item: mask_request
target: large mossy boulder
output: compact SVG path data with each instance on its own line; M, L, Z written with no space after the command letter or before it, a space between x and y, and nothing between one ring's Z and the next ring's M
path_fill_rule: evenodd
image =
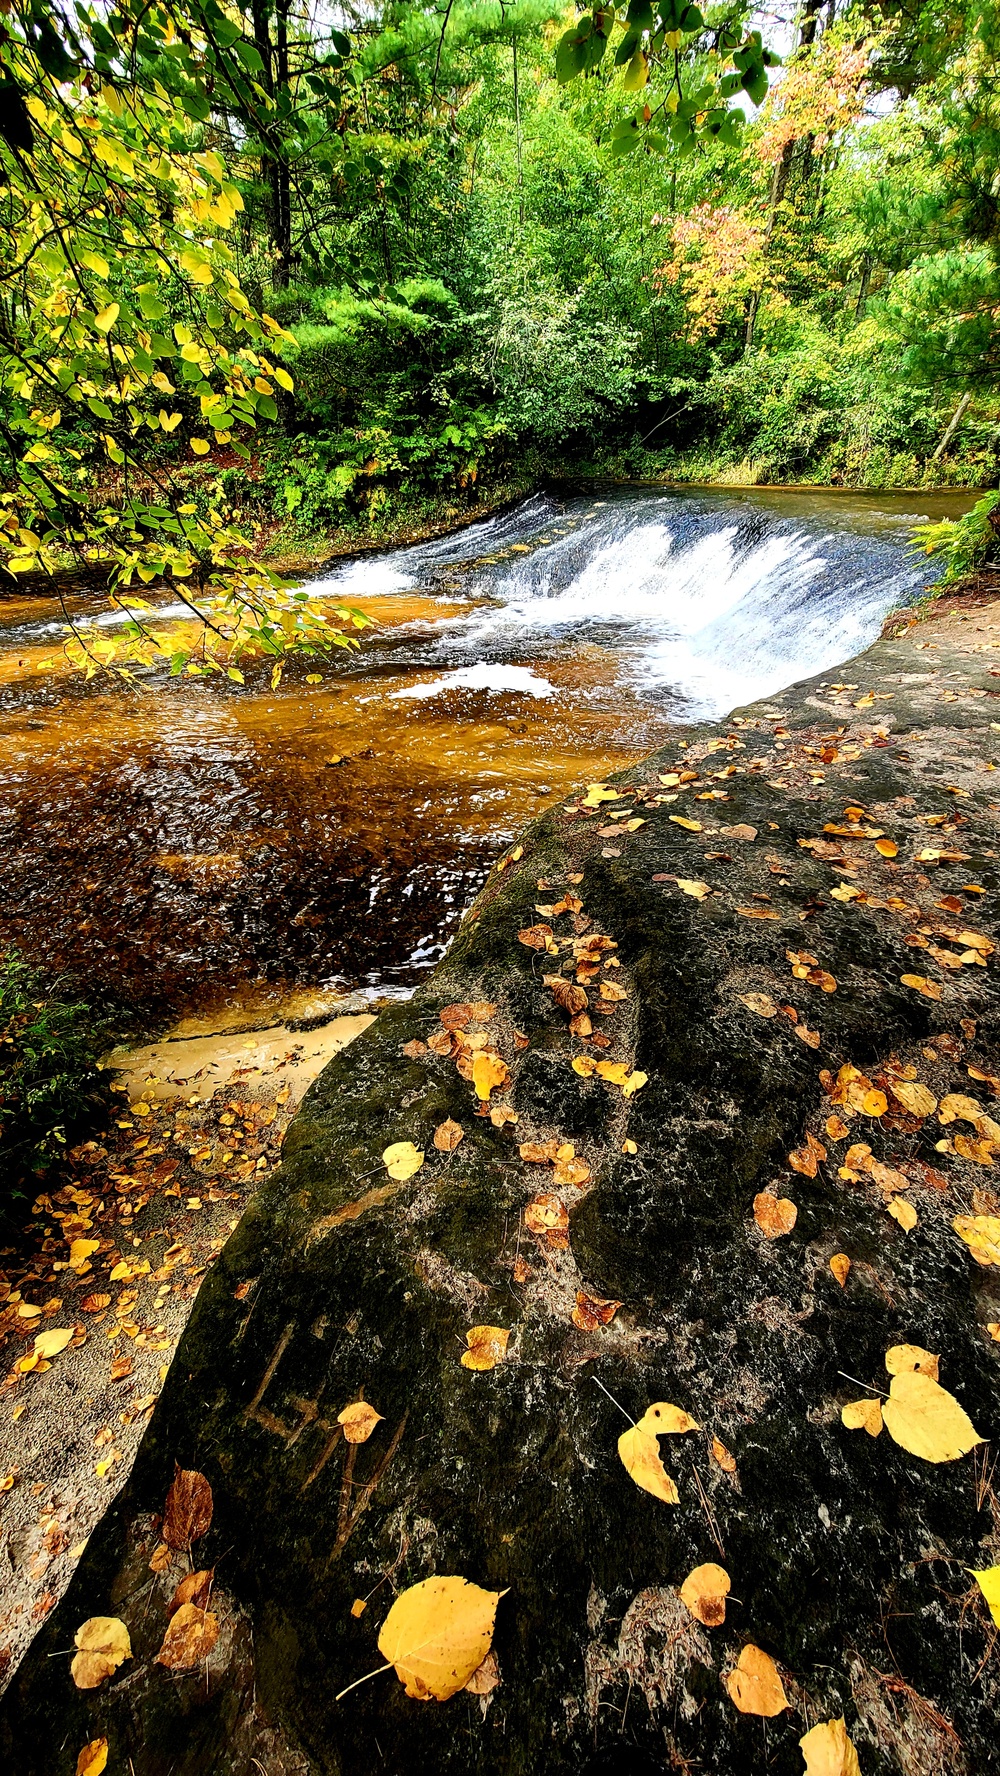
M397 1776L596 1776L596 1772L802 1772L799 1738L817 1723L844 1717L865 1776L976 1776L999 1768L997 1635L974 1577L1000 1559L1000 1524L987 1446L938 1462L841 1420L844 1404L890 1395L887 1352L911 1344L984 1439L1000 1432L1000 1296L987 1237L998 1173L997 798L990 657L954 622L936 654L884 642L843 672L847 690L813 680L718 725L693 728L612 785L547 813L500 862L443 964L411 1002L388 1009L313 1086L289 1134L283 1163L236 1230L202 1292L128 1482L9 1691L0 1732L6 1767L20 1776L71 1776L83 1745L107 1736L110 1776ZM434 1574L459 1574L498 1593L495 1688L441 1702L412 1700L391 1670L337 1697L382 1660L375 1643L394 1594ZM211 1567L218 1639L191 1670L156 1662L179 1581ZM619 1436L655 1402L676 1404L699 1428L658 1439L676 1505L638 1487L619 1458ZM98 1615L125 1621L133 1654L97 1689L75 1687L68 1653L81 1622ZM177 1463L209 1481L215 1511L189 1549L167 1547L162 1516ZM748 1643L775 1660L788 1707L769 1719L736 1709L726 1679ZM678 1595L691 1569L712 1561L732 1580L724 1622L700 1623ZM505 1357L487 1370L462 1365L473 1326L510 1331ZM361 1395L383 1416L366 1442L347 1442L338 1415ZM382 1152L403 1141L425 1156L411 1176L391 1177ZM980 1234L975 1254L954 1223Z

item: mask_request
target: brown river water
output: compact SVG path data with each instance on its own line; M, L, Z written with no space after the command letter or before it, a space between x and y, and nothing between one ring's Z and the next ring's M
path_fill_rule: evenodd
M45 598L0 599L0 941L69 976L85 991L134 1006L150 1018L321 1005L409 991L438 957L497 853L532 816L572 787L604 777L664 742L679 719L716 714L847 658L874 638L886 611L918 594L931 572L906 546L914 523L967 510L974 494L862 494L824 490L685 490L641 487L582 497L541 496L445 539L340 565L310 585L314 595L344 597L377 621L357 653L287 667L278 692L249 667L245 689L220 680L173 680L154 673L135 686L80 680L61 664L59 609Z

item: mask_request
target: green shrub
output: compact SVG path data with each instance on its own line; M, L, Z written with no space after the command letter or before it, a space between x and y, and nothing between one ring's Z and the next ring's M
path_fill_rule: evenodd
M1000 557L1000 531L994 518L1000 521L1000 490L990 490L960 520L945 520L920 526L913 534L914 546L927 555L944 557L945 571L938 586L940 590Z
M58 983L51 984L17 953L0 956L0 1211L9 1206L8 1195L19 1196L30 1174L44 1171L109 1103L109 1086L96 1064L104 1033L90 1006L60 996Z

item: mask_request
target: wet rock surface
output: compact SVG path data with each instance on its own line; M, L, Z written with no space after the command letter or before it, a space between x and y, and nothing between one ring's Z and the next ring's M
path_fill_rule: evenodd
M283 1164L245 1214L199 1299L132 1474L6 1696L0 1744L19 1776L64 1776L88 1741L107 1735L110 1771L159 1776L448 1771L504 1776L533 1772L802 1771L801 1734L843 1714L866 1776L956 1776L997 1770L998 1635L971 1573L1000 1559L1000 1518L988 1448L935 1464L841 1422L844 1403L888 1392L885 1352L904 1341L940 1356L940 1377L987 1440L998 1431L998 1269L975 1262L954 1218L997 1214L998 961L997 605L925 627L719 724L695 727L610 786L549 811L495 869L443 964L411 1002L390 1008L314 1084L288 1136ZM375 1641L394 1593L432 1574L461 1574L504 1596L494 1638L500 1685L441 1704L411 1701L390 1671L336 1700L339 1691L382 1663ZM206 1662L185 1673L155 1663L176 1581L188 1566L216 1569L211 1606L222 1627ZM618 1436L656 1400L692 1413L700 1429L658 1443L680 1501L670 1506L634 1485L617 1455ZM212 1527L164 1573L150 1569L175 1462L205 1474L215 1495ZM125 1620L134 1653L99 1690L75 1689L66 1652L81 1621L98 1614ZM776 1660L790 1708L769 1721L736 1712L723 1680L749 1641ZM724 1623L702 1626L677 1595L692 1567L720 1562L733 1580ZM459 1361L476 1324L511 1330L505 1359L479 1374ZM346 1444L337 1414L362 1394L384 1417L365 1444ZM769 1239L754 1216L762 1192L796 1205L792 1231ZM410 1179L391 1179L380 1156L395 1141L413 1141L426 1160ZM557 1197L567 1220L535 1233L537 1196ZM477 1097L477 1055L496 1058L499 1084ZM432 1135L448 1119L465 1131L459 1146L440 1152ZM521 1158L521 1144L561 1147L553 1160ZM836 1254L852 1260L843 1285L829 1266Z

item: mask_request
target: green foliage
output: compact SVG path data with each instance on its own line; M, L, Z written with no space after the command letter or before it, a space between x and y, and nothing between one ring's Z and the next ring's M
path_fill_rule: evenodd
M914 546L928 556L944 558L945 570L939 583L939 590L1000 559L1000 490L992 490L977 502L966 515L957 521L945 520L920 526L914 534Z
M109 1106L109 1086L96 1064L101 1046L101 1025L88 1005L69 999L14 952L0 957L0 1172L6 1191L16 1198L32 1172L42 1171L65 1152L68 1143ZM0 1213L11 1206L0 1194Z

